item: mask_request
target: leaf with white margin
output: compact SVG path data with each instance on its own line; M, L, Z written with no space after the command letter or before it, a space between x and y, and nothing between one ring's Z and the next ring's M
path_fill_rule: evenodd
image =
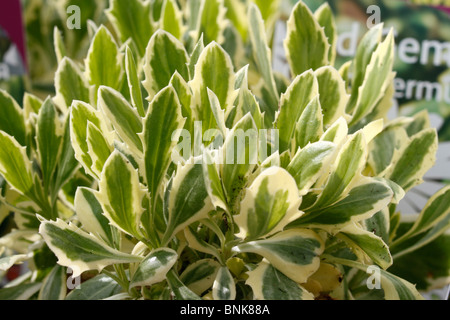
M178 7L176 1L172 0L167 0L162 4L160 23L160 28L168 32L177 38L181 40L184 34L186 28L183 23L183 16L181 11Z
M238 209L235 206L241 191L246 184L250 174L256 166L258 161L258 134L256 126L250 113L247 113L233 128L227 135L222 150L223 153L219 154L218 162L220 165L219 171L222 182L224 193L229 209L233 212Z
M139 74L137 68L136 62L131 49L127 45L125 56L125 66L127 81L130 93L131 102L133 106L141 117L144 117L146 113L146 109L143 102L142 92L141 87L141 83L139 80Z
M236 285L233 277L227 267L223 266L218 270L216 277L214 281L212 293L214 300L235 300L236 296Z
M303 148L309 144L318 141L323 134L323 120L322 109L320 103L319 96L317 96L311 100L302 113L296 125L294 135L294 150L299 148Z
M142 119L137 112L119 92L111 88L105 86L101 86L98 91L98 103L99 107L112 124L117 132L118 134L127 145L138 154L142 153L143 149L142 143L138 135L143 130Z
M103 210L101 204L97 199L94 190L83 187L79 187L75 194L74 203L74 207L77 217L82 224L83 229L93 234L106 242L113 247L114 239L109 221L103 214Z
M280 153L290 149L291 145L291 141L294 135L296 124L304 110L314 97L316 97L319 93L319 87L317 79L312 70L308 70L295 78L286 91L281 97L280 104L280 110L277 116L276 123L276 127L279 131L280 147Z
M292 280L279 271L274 267L265 261L264 261L259 264L257 268L249 272L248 273L248 278L246 282L253 290L253 298L256 300L314 300L314 296L303 288L296 282Z
M251 186L247 189L245 197L241 202L240 214L235 217L235 222L239 228L239 233L235 235L242 239L247 239L251 240L263 237L267 237L282 230L289 223L299 218L303 214L298 209L301 202L296 182L292 176L284 169L276 167L272 167L263 171L253 182Z
M318 178L329 164L336 149L336 145L333 143L325 141L320 141L307 145L304 149L299 149L292 160L289 164L286 169L292 176L295 180L299 189L299 195L301 196L305 195L316 182Z
M96 195L98 200L101 204L105 215L108 219L110 223L126 233L130 234L137 237L141 237L140 222L144 210L142 203L145 193L140 183L138 172L126 158L119 152L115 150L108 159L104 167L99 183L99 191Z
M114 280L108 276L103 274L99 274L93 278L81 283L80 285L76 290L72 290L67 296L64 300L76 300L93 301L98 300L105 299L120 293L122 291L122 287Z
M225 119L224 110L221 108L220 103L217 97L214 92L207 88L207 92L209 100L209 101L213 115L218 128L224 137L225 135L226 137L227 129L225 123Z
M0 130L14 137L18 142L20 144L25 146L27 144L26 137L27 134L26 129L24 114L21 108L15 100L7 91L0 89Z
M316 70L315 73L319 86L320 101L323 112L323 122L325 126L332 124L345 114L345 108L348 102L350 96L346 93L346 84L345 82L339 73L335 68L329 66L325 66Z
M351 188L342 199L332 204L323 207L303 209L305 213L301 218L289 225L289 227L315 227L334 233L350 223L368 219L377 212L388 206L391 202L393 195L391 188L385 183L371 178L364 177L359 179L357 183L352 184Z
M0 130L0 174L5 178L9 185L21 193L34 201L39 200L39 195L36 190L39 186L34 184L34 176L32 168L32 163L28 157L26 151L26 147L21 146L15 139L15 138Z
M21 301L30 299L33 295L39 291L43 283L39 282L37 283L30 283L20 284L16 286L4 288L0 289L0 300L17 300Z
M151 38L146 50L144 70L145 78L143 84L149 95L149 99L153 99L154 96L168 85L174 73L178 72L185 80L189 80L189 74L188 67L189 57L183 45L179 40L169 33L159 29Z
M219 260L221 259L221 254L220 256L219 248L214 246L213 245L208 243L203 239L199 236L197 232L189 226L189 227L185 228L184 233L184 235L189 246L191 248L199 252L202 252L211 255L215 257Z
M176 300L201 300L201 298L186 286L179 278L179 277L173 269L172 269L167 273L166 278L167 276L167 281L174 295Z
M258 129L264 129L264 115L261 110L260 105L255 96L248 88L248 64L236 73L236 77L235 88L239 90L239 92L235 102L235 111L234 118L231 119L231 113L227 118L228 127L233 127L242 117L248 113L251 113L252 117L253 118ZM232 123L228 123L228 122L232 120Z
M327 141L332 142L339 146L344 141L348 134L348 126L347 122L344 117L341 117L333 123L324 133L320 139L320 141Z
M274 267L288 277L298 283L305 283L310 276L317 271L320 265L320 255L324 252L325 244L318 234L311 230L305 229L290 229L279 233L267 239L248 242L240 244L232 249L235 252L248 252L255 253L264 257Z
M415 186L421 183L424 175L434 164L436 160L436 153L438 146L438 141L436 129L430 128L431 129L424 130L412 136L409 144L405 144L401 151L394 155L391 166L384 172L382 176L393 181L402 187L406 192Z
M274 115L278 108L279 97L272 68L271 50L268 45L264 22L259 9L257 5L251 2L250 1L248 12L249 30L248 34L252 45L252 50L253 56L257 69L264 80L263 83L268 93L269 99L269 107L271 107L271 113Z
M99 177L103 169L105 163L111 154L113 149L108 143L103 134L95 125L88 121L87 132L87 137L88 153L93 163L91 167L92 171L96 173Z
M67 111L68 107L71 106L73 101L77 100L90 103L91 99L91 90L87 80L76 63L72 60L70 58L64 57L58 66L55 76L55 87L56 91L55 102L62 110L63 112Z
M394 63L394 37L392 29L387 37L377 48L373 54L369 64L366 68L364 80L358 91L358 99L356 103L355 108L352 114L353 116L349 126L353 125L360 121L364 116L368 115L382 98L395 75L392 70Z
M412 226L408 230L408 231L392 242L391 247L396 256L410 251L419 244L422 246L444 231L447 226L450 215L450 186L446 186L440 190L429 199Z
M203 160L202 162L205 180L205 184L210 198L214 206L222 208L224 210L229 211L226 198L221 179L219 173L219 169L215 159L211 151L206 148L203 153Z
M195 262L191 264L187 267L180 276L180 280L191 290L198 295L200 295L204 292L212 287L217 274L221 266L218 262L212 259L203 259Z
M95 86L95 90L102 85L118 90L121 84L122 76L122 64L123 58L115 41L113 36L107 28L102 25L98 29L91 43L85 62L85 74L89 84Z
M189 83L194 96L193 107L195 119L203 122L203 134L207 129L216 128L215 118L212 112L208 95L208 89L214 92L218 99L220 106L224 109L225 119L227 117L232 108L237 94L234 87L235 79L234 68L230 57L220 45L214 41L204 48L199 57L195 69L195 73L192 80Z
M70 136L75 157L85 170L89 174L98 179L98 175L92 170L93 161L89 153L89 148L87 140L88 124L90 122L98 128L110 144L112 141L111 137L107 136L108 131L101 112L95 109L89 104L79 101L74 101L70 110Z
M175 89L177 95L180 102L181 107L182 115L186 120L184 127L186 129L190 132L192 138L194 135L194 124L193 111L191 108L191 102L193 98L191 89L185 79L177 72L175 72L170 81L170 85Z
M367 152L366 140L363 132L358 132L350 137L340 151L335 162L330 170L331 173L322 192L313 207L314 209L327 207L337 201L342 196L346 194L346 190L350 186L352 181L360 178L362 169L363 169L366 162Z
M123 43L131 38L137 48L140 57L144 57L146 47L150 38L154 31L154 27L150 18L151 16L151 4L149 1L131 0L126 2L119 0L110 0L110 6L106 13L114 28Z
M137 269L132 277L130 284L130 287L143 286L150 286L154 284L162 281L166 279L166 274L173 266L177 262L178 254L174 250L167 248L159 248L151 252L142 260Z
M99 272L109 265L127 263L140 262L142 257L132 255L121 252L110 247L93 235L86 232L80 229L71 223L67 223L60 219L54 221L43 220L40 225L39 232L49 247L57 257L59 265L69 267L73 270L73 277L76 277L85 271L92 270L98 270Z
M64 127L59 117L56 107L49 97L43 104L39 112L36 130L36 140L42 173L43 183L46 190L50 187L52 177L56 169L57 163L58 161L64 133Z
M213 41L217 41L218 43L222 43L223 36L223 32L227 24L226 16L226 8L224 7L223 0L203 0L202 3L201 10L200 23L198 31L198 35L203 34L205 44L208 44Z
M379 237L372 232L363 229L355 223L351 223L343 228L341 230L337 235L338 238L342 239L348 243L350 247L357 251L361 250L363 254L368 256L371 260L385 270L392 265L393 261L387 244ZM365 262L369 259L366 259L360 262Z
M379 271L381 286L384 292L385 300L424 300L423 296L419 293L414 285L405 280L400 278L393 274L382 269L375 269L376 273ZM326 255L326 260L332 263L340 264L346 266L358 269L368 274L373 274L373 269L368 269L374 266L370 266L351 260L330 256Z
M330 45L329 55L328 58L330 65L334 65L336 57L336 49L338 37L336 21L335 20L333 11L328 3L325 3L319 7L314 13L314 15L318 22L324 29L325 36L328 38L328 42Z
M351 85L351 94L350 99L346 107L346 112L350 114L353 112L359 97L359 89L363 83L366 76L367 67L369 64L375 51L381 42L382 36L383 24L378 24L372 28L363 36L357 49L355 57L351 65L347 64L341 67L341 73L352 74Z
M143 145L146 180L153 204L159 195L161 184L172 161L172 151L178 141L179 135L173 134L184 127L185 121L182 115L181 106L176 93L173 87L168 86L157 94L151 102L149 108L147 115L144 119L143 132L140 136Z
M162 241L163 244L168 243L174 235L192 223L207 217L208 213L214 209L206 188L202 164L198 161L202 159L191 158L185 165L179 165L173 181L172 189L169 196L168 219L167 229Z
M56 265L47 276L44 280L38 296L38 300L63 300L67 293L67 289L65 268L58 265Z
M315 69L329 64L329 55L330 45L328 41L324 30L305 3L301 1L296 4L287 23L287 36L284 42L285 50L287 54L287 58L293 75L298 75L309 69Z

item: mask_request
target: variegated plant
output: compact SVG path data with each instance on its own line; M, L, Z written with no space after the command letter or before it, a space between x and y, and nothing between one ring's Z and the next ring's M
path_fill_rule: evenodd
M386 119L393 95L394 34L382 38L382 26L373 27L362 40L355 59L338 70L334 66L336 30L331 12L326 4L313 13L300 1L289 18L285 47L293 78L281 80L271 68L271 51L263 18L257 5L248 3L244 40L250 49L245 55L252 64L240 67L229 53L234 41L226 36L224 1L188 1L187 17L173 0L162 1L161 11L155 10L155 2L129 1L112 1L108 12L119 38L104 25L97 28L83 66L66 57L61 60L55 80L56 96L42 102L28 94L23 111L5 92L1 92L9 113L22 121L1 120L0 172L8 183L3 189L1 208L16 211L17 230L0 239L7 254L0 262L3 269L22 261L30 261L31 274L0 292L0 298L81 299L344 299L422 299L416 286L389 270L396 266L396 259L410 255L442 236L450 227L450 187L436 193L413 223L404 224L396 206L407 191L421 182L422 176L433 164L438 141L425 112L413 118ZM66 269L76 276L93 277L68 294ZM368 279L373 269L378 272L380 288L371 286Z

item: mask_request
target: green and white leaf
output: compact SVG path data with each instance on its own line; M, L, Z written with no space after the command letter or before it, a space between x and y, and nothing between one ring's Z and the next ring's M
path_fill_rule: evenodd
M356 222L367 219L390 204L393 194L391 188L386 184L370 178L363 178L353 185L351 189L346 196L337 202L324 207L308 209L302 217L290 225L297 227L316 227L326 230L331 233L335 233L345 226L352 222Z
M220 166L219 171L228 208L233 212L237 210L235 206L241 191L246 184L250 174L256 166L258 159L258 134L256 126L252 118L250 112L242 118L239 121L228 134L225 140L222 151L218 159Z
M55 75L55 84L56 94L54 101L63 112L66 112L74 100L82 101L88 103L91 101L91 89L87 80L77 64L72 60L70 58L64 57L62 61L58 64L58 68Z
M345 108L348 102L350 96L346 93L346 84L345 82L339 73L335 68L329 66L325 66L316 70L315 73L319 86L320 103L323 111L323 122L325 126L332 124L345 114Z
M136 65L136 61L134 57L131 49L127 46L125 56L125 68L128 86L129 87L131 103L141 117L145 117L146 111L143 100L141 87L141 83L139 79L138 66Z
M34 175L32 169L32 164L26 153L26 147L19 145L15 138L0 130L0 174L5 178L9 185L24 195L33 200L39 199L36 193L36 189L38 186L34 184Z
M259 254L269 261L271 265L288 277L298 283L305 283L310 276L317 271L320 265L320 255L324 252L325 245L322 240L314 231L306 229L290 229L279 233L272 237L264 240L258 240L240 244L232 249L236 252L249 252Z
M195 73L192 80L189 83L194 96L193 107L195 119L203 122L203 134L207 129L216 128L216 122L212 112L208 95L208 89L214 92L218 99L220 105L224 110L225 117L226 119L233 106L237 94L234 89L235 77L233 65L230 57L220 45L213 41L202 51L195 66Z
M269 109L271 109L271 114L275 114L278 108L279 97L273 73L272 64L271 51L268 45L264 22L259 9L257 5L251 2L250 2L248 10L248 22L249 26L248 30L248 34L252 48L253 58L256 64L256 67L262 77L264 85L269 97Z
M200 295L204 292L212 287L215 280L220 267L221 267L219 263L212 259L203 259L195 262L189 265L183 272L180 276L180 280L191 290L196 294Z
M173 87L168 86L156 95L150 104L148 112L144 120L144 126L142 135L140 136L143 145L145 166L146 180L153 204L159 195L161 185L164 179L172 159L172 152L179 138L179 129L183 128L185 121L182 116L181 107L175 91Z
M183 19L182 12L178 7L176 1L172 0L164 1L161 11L160 28L168 32L177 38L177 39L182 40L186 27L183 23Z
M143 286L150 286L154 284L162 281L166 279L166 275L173 266L178 260L178 254L174 250L167 248L160 248L153 251L142 260L134 274L132 278L130 283L130 287Z
M267 237L280 231L289 223L299 218L303 214L298 209L300 205L301 201L297 184L293 177L284 169L276 167L272 167L263 171L253 182L251 186L247 189L246 194L240 205L240 214L235 217L235 222L239 228L239 232L237 236L242 239L252 240L263 237Z
M137 112L119 92L109 87L101 86L98 92L98 103L99 107L112 124L118 134L127 145L138 154L142 153L143 149L142 143L138 134L142 132L143 129L142 120Z
M14 99L9 93L5 91L0 89L0 130L15 138L19 144L25 146L26 144L26 137L27 133L26 130L24 114L22 110L18 104Z
M142 257L132 255L121 252L110 247L93 235L86 232L80 229L71 223L67 223L60 219L54 221L49 221L43 220L40 225L39 232L49 247L57 257L59 265L69 267L73 270L73 277L76 277L85 271L92 270L102 271L107 265L140 262Z
M93 278L81 283L80 286L76 290L72 290L67 296L64 300L74 300L93 301L98 300L105 299L120 293L122 291L122 287L114 280L108 276L103 274L99 274Z
M382 269L377 269L377 273L379 271L381 286L383 288L385 300L424 300L423 296L419 293L414 285L405 280L400 278L393 274ZM327 256L326 259L333 263L342 264L342 265L358 269L369 274L374 273L367 268L372 267L355 261L335 257Z
M345 194L352 182L360 179L362 170L366 162L367 154L366 140L364 135L362 132L358 132L350 137L343 146L330 170L331 173L322 192L314 206L315 209L325 207L332 204Z
M119 52L119 49L115 41L113 36L107 28L102 25L98 29L91 43L85 62L85 70L86 78L89 82L89 84L95 86L95 92L102 85L110 87L116 90L119 90L123 73L122 69L123 54Z
M133 0L125 2L118 0L110 0L110 6L106 13L120 39L124 43L130 38L136 46L140 57L144 57L146 47L155 29L150 18L151 16L151 2L147 1Z
M200 21L198 35L203 34L205 44L208 44L214 41L221 43L223 42L223 32L226 26L226 9L224 6L223 0L205 0L201 1L201 10Z
M290 85L285 93L281 96L280 105L280 110L277 116L276 123L276 127L279 131L280 147L280 153L290 149L291 145L291 141L294 136L295 127L301 115L312 99L319 94L319 87L317 79L313 72L310 70L296 77Z
M98 201L94 190L82 187L79 187L75 194L74 207L77 217L82 224L83 229L101 239L113 247L114 243L113 235L109 221L103 214L103 210L100 202Z
M97 179L98 175L92 169L93 161L89 153L89 148L87 139L88 125L89 122L96 126L102 133L109 143L113 142L102 116L101 112L95 109L88 104L80 101L74 101L74 102L70 110L70 136L75 157L89 175L90 174Z
M287 57L293 76L301 74L307 70L311 69L315 70L325 65L329 65L329 56L330 46L323 27L318 22L314 15L304 2L299 1L294 8L287 23L287 36L285 40L284 45Z
M91 169L98 176L100 176L103 169L104 165L111 154L113 149L108 143L103 134L95 125L88 121L87 132L87 139L88 153L92 161Z
M371 260L385 270L392 265L393 261L387 244L379 237L372 232L363 229L355 223L352 223L341 229L340 233L337 236L345 241L354 249L357 256L363 255L367 255ZM367 262L368 258L360 262Z
M302 149L299 149L286 169L296 181L300 196L304 196L316 182L319 177L329 165L335 152L336 148L335 144L325 141L321 141L311 144Z
M183 45L179 40L169 33L159 29L151 38L146 50L144 70L145 78L143 84L149 95L149 100L153 99L156 94L169 85L170 80L175 72L178 72L185 80L189 80L189 74L188 67L189 57Z
M333 11L328 3L325 3L319 7L314 13L314 15L318 22L324 29L325 36L328 38L328 42L330 45L329 55L328 58L330 65L334 65L336 57L336 49L338 37L337 31L337 27Z
M311 143L317 142L323 134L323 118L322 109L320 103L319 96L317 96L311 100L311 101L304 110L298 121L296 125L294 136L295 140L294 146L294 150L305 147Z
M314 296L297 283L286 276L266 261L264 261L259 264L257 268L252 271L248 272L248 278L246 282L253 290L253 298L256 300L314 300Z
M51 181L56 169L58 161L64 133L64 128L63 123L60 119L56 108L51 99L49 97L42 106L39 112L36 131L36 140L41 167L44 187L47 191L50 186Z
M67 291L66 277L65 268L58 265L56 265L47 276L44 280L38 296L38 300L62 300L66 297Z
M97 199L101 204L105 215L112 225L127 233L139 238L141 236L140 223L141 217L144 211L142 204L143 199L145 196L145 191L140 183L138 172L128 160L118 151L114 151L105 164L99 183L100 190L97 194Z
M212 293L214 300L235 300L236 296L236 285L233 277L227 267L221 266L218 271L216 277L214 281Z
M392 30L387 37L377 48L373 54L369 64L366 69L363 82L358 91L358 97L350 124L350 126L354 125L366 115L370 113L376 105L382 98L395 75L392 71L394 62L394 36Z
M409 144L405 144L401 151L394 155L394 158L391 163L392 165L384 172L383 176L393 181L403 188L406 192L415 186L421 183L424 175L435 163L438 144L437 133L435 128L429 128L431 129L424 130L412 136Z
M184 166L179 165L173 181L172 190L169 197L169 202L168 213L169 213L167 229L162 241L163 244L168 242L174 235L185 228L192 223L207 217L208 213L214 209L211 201L209 197L205 183L205 178L203 175L203 166L195 159L191 158Z
M17 300L21 301L29 299L41 289L42 283L40 282L30 283L20 284L16 286L4 288L0 289L0 300L10 300L8 301Z

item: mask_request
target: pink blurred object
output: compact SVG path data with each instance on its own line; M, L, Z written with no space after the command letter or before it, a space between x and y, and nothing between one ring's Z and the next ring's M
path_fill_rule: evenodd
M25 67L27 64L26 56L25 37L24 28L22 16L22 9L20 0L0 0L0 27L5 31L6 31L10 39L17 47L22 57Z
M436 8L445 12L449 14L450 16L450 7L446 6L437 6Z

